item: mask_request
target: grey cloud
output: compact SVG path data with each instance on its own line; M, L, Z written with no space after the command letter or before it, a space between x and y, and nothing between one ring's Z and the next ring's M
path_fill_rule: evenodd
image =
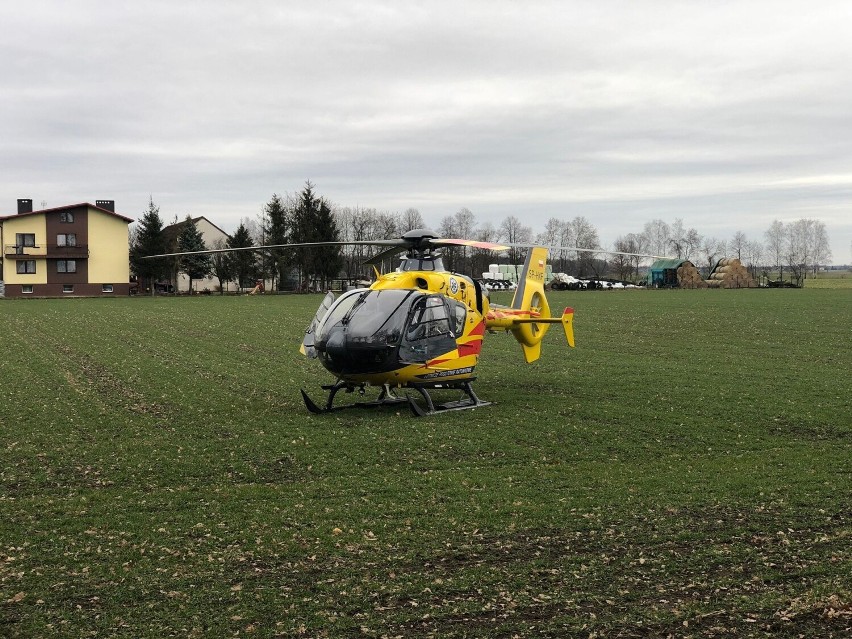
M740 229L758 238L772 218L819 217L828 223L836 261L847 261L852 227L844 212L852 180L849 176L852 89L844 63L850 58L850 15L845 3L751 2L716 4L665 2L437 2L417 6L398 2L242 3L147 3L128 5L73 0L0 8L7 34L0 46L0 87L8 98L0 106L3 130L1 203L27 196L53 204L112 196L129 216L141 214L151 193L168 214L212 214L226 228L257 211L272 192L295 191L309 178L335 203L393 209L416 206L435 221L465 205L483 222L520 212L541 225L549 216L587 215L608 239L637 229L648 219L681 217L701 230L709 219L724 237Z

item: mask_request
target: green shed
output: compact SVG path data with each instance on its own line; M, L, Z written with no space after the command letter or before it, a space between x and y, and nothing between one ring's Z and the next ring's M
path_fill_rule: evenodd
M677 269L686 263L691 265L690 261L677 258L670 258L666 259L659 259L652 264L649 269L646 282L649 287L678 287L679 283L677 273Z

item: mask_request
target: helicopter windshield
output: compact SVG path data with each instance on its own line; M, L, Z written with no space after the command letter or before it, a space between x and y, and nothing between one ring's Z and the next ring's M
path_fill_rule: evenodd
M384 291L360 290L341 297L331 309L317 330L317 341L326 342L334 331L345 328L347 345L356 347L360 345L393 345L398 344L403 332L409 305L407 301L412 296L422 296L422 294L408 290L388 290Z
M429 294L414 290L379 290L363 289L346 293L333 304L315 331L315 345L318 356L326 368L338 374L359 373L372 373L393 370L403 364L424 362L456 349L456 337L463 333L466 309L464 305L439 294Z

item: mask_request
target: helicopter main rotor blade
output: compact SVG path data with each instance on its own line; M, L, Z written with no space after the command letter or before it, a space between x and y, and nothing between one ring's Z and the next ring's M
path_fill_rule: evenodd
M511 248L509 245L483 241L454 238L439 238L428 240L428 245L436 247L454 245L471 247L475 248L502 251Z
M245 247L203 250L204 251L179 252L154 255L141 257L140 259L148 259L194 255L214 254L244 251L254 251L276 249L307 248L312 248L328 246L399 246L404 248L404 243L399 240L390 240L343 241L314 242L271 245L264 245Z
M386 259L392 258L396 255L406 250L404 244L399 246L393 246L378 253L367 260L366 259L363 263L367 265L374 265L382 263Z
M507 243L507 247L518 248L529 248L542 247L547 249L551 254L555 251L570 251L594 253L603 253L611 255L621 255L635 257L644 257L656 259L672 259L672 256L664 256L642 253L634 253L615 251L599 248L587 248L564 246L550 246L542 244Z

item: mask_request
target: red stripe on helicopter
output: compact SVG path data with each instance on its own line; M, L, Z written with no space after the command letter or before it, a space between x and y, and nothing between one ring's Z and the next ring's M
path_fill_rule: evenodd
M487 319L502 319L519 316L523 317L536 318L540 316L540 312L524 309L504 309L502 308L497 310L493 309L488 311Z
M462 357L470 355L477 355L481 352L482 348L482 338L476 339L464 344L459 345L458 348L459 356Z
M450 361L455 358L444 358L442 359L436 359L430 360L424 363L420 368L431 368L443 363Z
M472 339L471 339L465 343L458 345L458 351L460 358L469 355L478 355L482 349L482 338L484 335L486 326L484 321L482 321L472 329L469 335Z

